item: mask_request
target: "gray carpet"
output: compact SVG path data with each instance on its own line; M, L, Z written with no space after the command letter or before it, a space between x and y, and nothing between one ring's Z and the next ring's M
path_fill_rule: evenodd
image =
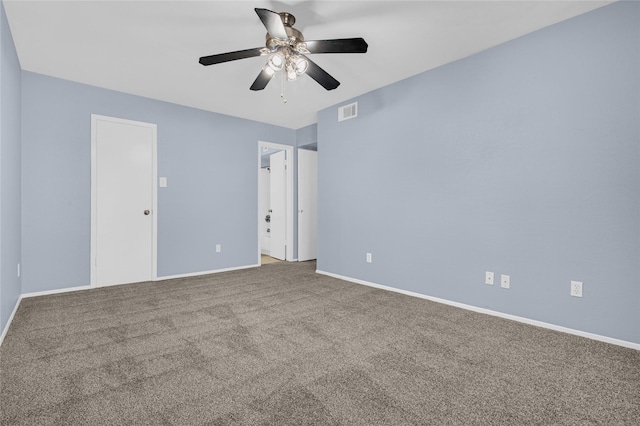
M638 425L640 420L640 352L317 275L314 262L282 263L257 268L194 278L122 286L24 299L0 349L1 425L93 424L216 425L517 425L521 424L558 425Z

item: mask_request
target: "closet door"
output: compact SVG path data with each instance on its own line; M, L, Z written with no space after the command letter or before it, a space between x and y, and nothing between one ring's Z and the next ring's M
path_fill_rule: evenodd
M313 151L300 149L298 153L298 260L303 261L317 259L317 152Z

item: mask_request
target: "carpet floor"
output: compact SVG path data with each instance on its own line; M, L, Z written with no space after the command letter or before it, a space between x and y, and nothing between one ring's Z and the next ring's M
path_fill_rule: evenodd
M192 278L127 285L23 299L0 349L0 425L146 425L638 425L640 421L640 351L624 348L315 274L315 262L281 263L250 269Z

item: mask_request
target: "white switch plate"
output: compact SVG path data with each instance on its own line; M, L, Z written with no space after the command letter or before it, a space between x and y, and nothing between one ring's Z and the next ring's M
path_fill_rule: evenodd
M216 253L220 253L221 251L221 244L216 244L216 248L215 246Z
M582 297L582 291L583 283L578 281L571 281L571 287L570 292L571 296L578 297Z
M17 277L19 278L21 275L21 265L19 262L17 265Z
M372 263L372 253L366 253L366 262L368 263Z
M162 187L167 187L167 177L160 177L159 180L159 186Z
M506 289L510 288L510 277L511 276L502 274L501 277L501 287Z
M494 284L494 273L492 272L486 271L485 274L485 284L492 285Z

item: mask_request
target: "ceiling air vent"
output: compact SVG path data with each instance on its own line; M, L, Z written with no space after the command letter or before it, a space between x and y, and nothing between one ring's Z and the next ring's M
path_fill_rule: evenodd
M338 121L342 121L353 118L357 117L357 102L351 104L343 106L338 109Z

